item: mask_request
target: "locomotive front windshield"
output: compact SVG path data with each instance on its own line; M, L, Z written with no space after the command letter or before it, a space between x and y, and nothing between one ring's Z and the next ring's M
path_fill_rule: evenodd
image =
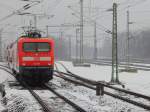
M48 52L50 49L50 44L45 42L34 42L36 43L32 42L27 42L23 44L23 50L26 52Z

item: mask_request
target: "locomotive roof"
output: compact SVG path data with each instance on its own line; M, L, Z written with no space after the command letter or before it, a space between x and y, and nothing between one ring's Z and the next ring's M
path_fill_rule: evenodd
M40 40L51 39L53 38L49 37L43 37L37 38L25 37L23 36L18 39L34 39L32 40L40 39L38 40L42 39Z
M18 42L19 42L23 41L21 42L26 41L30 41L34 42L36 40L37 41L38 39L40 43L40 41L42 42L46 41L45 42L49 40L50 41L54 41L53 38L49 37L35 38L25 37L21 37L19 38L15 41L13 42L9 45L7 46L12 47L13 45L14 44Z
M53 39L49 37L36 38L25 37L21 37L17 40L20 41L49 41L47 40L52 41L53 41Z

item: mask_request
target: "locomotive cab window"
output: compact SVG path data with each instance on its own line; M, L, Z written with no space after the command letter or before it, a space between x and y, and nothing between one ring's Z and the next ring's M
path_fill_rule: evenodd
M32 42L27 42L23 44L23 50L26 52L48 52L50 49L50 44L45 42L39 42L41 43L37 42L33 43L35 42L30 43Z

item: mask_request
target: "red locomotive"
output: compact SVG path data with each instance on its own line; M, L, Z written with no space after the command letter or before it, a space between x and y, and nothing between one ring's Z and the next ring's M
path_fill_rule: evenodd
M21 37L9 46L7 48L8 55L7 57L8 63L10 67L17 75L20 78L31 84L37 84L35 85L41 84L47 82L51 79L53 78L54 59L54 42L52 38L47 38L41 37L41 35L40 34L36 32L31 32L33 33L28 33L28 35L24 36Z

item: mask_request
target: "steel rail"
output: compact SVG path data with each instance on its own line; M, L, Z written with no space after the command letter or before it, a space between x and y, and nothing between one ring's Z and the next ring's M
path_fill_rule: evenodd
M53 89L51 88L49 84L45 84L45 87L55 94L56 95L62 99L74 108L80 112L88 112L76 104L74 103L70 100L65 97L57 92Z
M106 82L106 84L103 82L97 82L97 84L101 85L101 86L109 88L115 90L126 93L130 95L136 96L150 101L150 97L145 95L134 92L127 90L119 88L109 85L108 86ZM128 99L112 93L108 92L104 90L103 89L103 93L107 95L111 96L115 98L117 98L121 100L125 101L136 106L149 110L150 110L150 106L148 105L146 105L142 103L137 102L133 100ZM95 90L97 89L92 86L88 86L82 82L78 83L78 81L76 81L62 75L58 77L62 78L63 78L63 79L74 83L77 84L81 85L93 90ZM62 72L57 72L60 73L64 73ZM65 73L63 74L67 74L69 73Z
M1 65L0 63L0 66L10 69L8 66L4 65Z
M15 73L14 75L10 70L9 72L10 69L9 68L5 68L5 67L0 65L0 69L4 70L5 71L15 77ZM8 69L9 69L9 70L8 71Z
M117 98L121 100L125 101L129 103L145 109L150 110L150 106L148 105L143 104L135 101L133 100L128 99L112 93L108 92L104 90L104 92L103 90L104 94L111 96L115 98ZM126 90L111 86L101 82L97 82L97 84L99 84L105 87L119 91L132 95L142 98L149 100L150 100L150 97L148 96L133 92ZM97 89L93 87L85 84L82 82L76 81L69 78L61 75L61 76L58 77L65 79L64 80L70 81L74 83L79 84L83 86L87 87L91 89L95 90ZM82 112L86 112L85 109L84 111L80 111ZM57 72L60 73L64 73L62 72ZM72 73L71 76L73 76ZM2 69L4 69L3 67ZM9 72L8 70L7 72Z
M109 92L104 91L104 94L108 95L113 97L124 101L139 107L143 108L147 110L150 110L150 105L147 105L137 102L136 101L125 98L118 95L113 94Z
M61 65L65 70L66 71L68 72L69 71L67 67L62 63L60 62L55 62ZM57 70L58 70L58 69L57 68Z
M131 68L135 68L140 70L149 71L150 71L150 66L141 65L137 65L133 64L135 65L131 64L131 66L130 64ZM99 65L104 65L111 66L111 62L90 62L88 63ZM119 67L126 67L126 64L119 64Z
M147 66L147 65L142 65L142 64L148 64L148 63L142 63L140 62L140 63L137 63L137 62L132 62L129 64L130 66L145 67L145 68L150 68L150 66ZM97 61L94 61L94 62L104 62L104 63L111 63L111 60L110 61L107 61L107 60L97 60ZM120 65L127 65L126 62L123 62L121 61L119 62ZM90 62L90 61L89 62ZM93 61L92 61L93 62ZM137 64L136 64L137 63Z
M116 90L122 92L132 95L143 98L144 99L149 100L150 102L150 96L145 95L131 91L119 88L112 86L108 83L107 83L100 81L93 81L93 80L88 82L89 79L86 79L82 77L78 76L74 74L71 74L71 76L73 76L77 78L79 79L77 80L86 81L86 83L93 85L97 85L98 84L108 88ZM70 76L69 75L69 73L57 72L63 74ZM66 78L65 76L64 80Z
M131 91L119 88L105 84L101 82L96 82L103 86L108 88L116 90L122 92L135 96L145 99L150 101L150 96L145 95Z
M77 79L78 80L86 82L91 84L94 85L96 84L96 81L93 81L82 77L74 74L70 72L67 73L55 70L54 71L54 72L62 74L68 76L70 76Z
M17 76L13 73L7 70L9 68L5 69L7 68L2 68L5 66L1 67L0 68L1 69L2 69L10 74L16 78L20 84L21 84L26 88L27 88L32 95L32 97L33 95L35 99L36 99L43 109L44 112L53 112L51 108L49 107L48 106L39 96L39 95L36 94L26 83L22 81L15 77ZM1 65L0 64L0 66L1 66Z
M40 96L35 93L26 83L22 82L21 83L24 87L25 85L25 89L26 87L32 95L33 97L34 95L34 97L42 107L44 112L53 112L53 111L40 97Z
M96 90L96 88L92 86L91 86L88 84L81 82L80 82L76 80L74 80L70 78L63 76L54 74L55 76L61 78L65 80L73 83L76 84L83 86L84 86L91 89Z

